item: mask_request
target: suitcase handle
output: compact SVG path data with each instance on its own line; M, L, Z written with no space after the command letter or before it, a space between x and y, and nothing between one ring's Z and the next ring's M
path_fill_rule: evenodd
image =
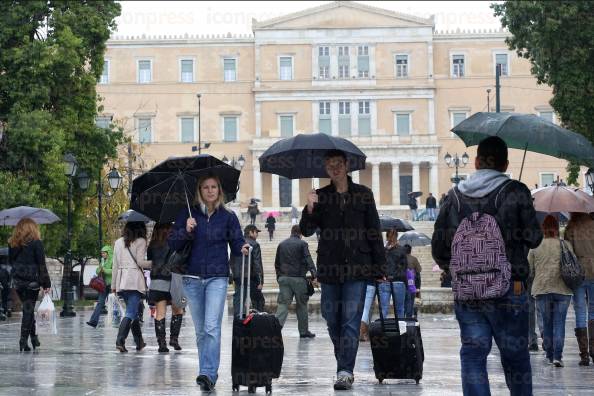
M386 331L385 326L385 319L383 315L382 308L381 300L379 290L379 282L375 279L375 284L376 294L378 302L379 313L382 330L385 334ZM400 335L400 331L398 323L398 314L396 309L397 303L397 298L394 290L392 281L388 281L390 285L391 294L394 302L393 306L393 310L396 322L396 333Z
M240 287L240 308L239 317L243 319L247 316L247 313L251 304L251 300L249 290L250 286L251 264L251 253L254 248L250 246L248 250L247 259L248 263L247 284L247 294L245 303L244 301L244 283L245 267L246 255L242 255L242 265ZM244 317L244 308L246 308L246 314Z

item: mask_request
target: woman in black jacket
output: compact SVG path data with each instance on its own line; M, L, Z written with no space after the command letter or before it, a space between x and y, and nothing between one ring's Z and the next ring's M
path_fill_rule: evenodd
M171 224L159 223L154 226L150 243L147 252L147 259L152 261L150 292L149 293L149 303L156 305L155 326L155 332L159 347L158 352L169 352L166 341L166 325L165 320L167 305L171 303L172 309L172 316L170 326L170 345L176 350L181 350L178 340L183 318L183 308L173 305L171 293L171 269L167 262L172 252L167 242L171 229Z
M29 352L28 340L30 336L33 348L39 347L40 343L36 334L34 314L35 303L39 294L39 289L43 288L45 293L50 293L51 283L45 261L45 256L38 226L32 219L24 218L18 222L9 240L9 259L13 269L13 283L22 304L21 336L19 343L20 351Z
M395 230L389 230L386 234L386 243L385 250L386 254L387 278L386 282L380 283L379 287L380 297L382 305L382 312L385 318L388 314L388 310L391 296L391 287L393 288L396 300L394 303L399 318L405 317L405 308L406 278L407 260L405 248L398 244L397 238L398 234Z
M269 233L269 240L272 241L275 228L276 219L274 217L272 213L270 213L267 218L266 221L265 226L267 229Z

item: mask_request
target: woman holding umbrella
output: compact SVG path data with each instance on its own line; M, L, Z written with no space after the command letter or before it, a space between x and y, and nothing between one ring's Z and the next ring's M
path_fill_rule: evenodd
M22 303L21 337L19 343L20 351L29 352L28 339L30 337L33 348L39 347L40 343L35 330L34 310L40 287L44 289L45 294L50 292L51 283L45 261L45 256L38 226L31 218L22 218L17 224L9 240L9 259L13 269L13 281L18 295Z
M234 256L247 255L250 247L244 240L237 217L224 206L224 194L220 179L213 174L202 177L198 182L194 205L189 212L186 208L177 216L169 241L170 247L177 251L183 251L187 243L191 244L191 253L182 271L184 272L183 285L194 324L197 341L199 365L199 374L196 380L202 391L212 391L217 381L220 360L221 326L228 285L229 267L228 247Z

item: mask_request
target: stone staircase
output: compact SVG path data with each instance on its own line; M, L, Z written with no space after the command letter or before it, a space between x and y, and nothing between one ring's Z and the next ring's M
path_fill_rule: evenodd
M414 247L412 254L417 257L422 267L422 296L423 302L422 311L433 312L450 312L453 300L450 288L440 288L440 271L433 271L434 262L432 258L430 246ZM261 248L264 271L264 287L263 291L266 299L267 308L274 310L276 305L276 296L278 292L278 286L274 266L274 261L278 244L290 236L291 223L289 219L283 216L277 220L276 229L271 242L262 220L258 217L256 224L262 231L258 239ZM425 221L411 222L416 231L421 232L431 237L433 230L433 222ZM308 242L310 253L315 264L317 256L317 239L315 235L302 239ZM310 310L319 310L319 292L310 299ZM242 227L247 223L245 216L242 220ZM234 288L230 288L231 295Z

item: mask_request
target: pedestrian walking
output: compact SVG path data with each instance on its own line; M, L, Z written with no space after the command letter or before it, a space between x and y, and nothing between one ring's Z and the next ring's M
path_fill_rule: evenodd
M416 197L413 194L412 196L409 192L408 199L408 204L410 211L410 220L413 221L417 221L418 214L417 213L418 206Z
M96 328L98 324L100 316L104 309L107 298L111 290L113 251L112 246L106 245L100 250L101 258L98 266L96 270L96 275L101 277L104 279L106 286L103 292L100 292L98 296L96 305L90 319L86 324L94 328Z
M249 291L251 303L253 308L260 312L264 311L265 301L262 292L264 279L261 248L257 240L260 230L254 225L247 225L244 229L244 239L252 248L251 252L250 287ZM232 277L234 284L233 307L235 316L239 318L240 306L246 302L248 292L247 287L247 283L248 270L246 267L243 272L244 277L242 280L242 268L243 262L242 257L231 256L230 260L231 264ZM244 300L240 301L241 288L242 284L244 289Z
M398 240L398 233L394 230L389 230L386 234L386 244L385 248L386 260L386 271L387 281L379 283L379 288L382 312L383 316L387 318L393 289L397 301L393 301L397 314L399 318L404 318L405 312L406 285L407 281L406 273L407 267L407 259L404 247L399 245Z
M421 280L421 274L422 268L419 261L416 257L412 255L412 248L410 245L406 244L404 248L406 254L407 262L407 266L408 270L414 271L415 292L410 292L408 287L407 289L405 301L405 317L409 318L410 317L416 316L414 306L415 298L418 297L420 298Z
M435 221L436 217L437 200L436 199L432 194L433 193L429 193L429 195L426 200L426 207L428 212L429 220L431 221Z
M531 293L535 297L537 306L543 318L543 345L549 363L557 367L564 367L562 357L564 345L566 316L573 292L567 287L561 276L560 264L561 256L561 243L559 237L559 224L555 217L548 215L544 220L542 225L544 236L542 243L535 249L530 250L528 257L531 272L534 276ZM573 252L573 248L569 242L563 241L567 248Z
M269 240L271 241L273 240L273 236L275 229L276 220L271 212L266 219L265 227L267 228L269 235Z
M35 305L41 287L46 295L51 290L51 282L45 261L44 249L38 225L31 218L23 218L17 223L9 240L9 262L13 270L13 283L22 305L22 314L19 347L20 351L30 352L28 341L30 337L32 348L34 349L40 346L39 338L36 334L36 324L34 315Z
M288 308L294 297L296 302L296 311L298 322L298 329L301 338L314 338L315 334L309 331L308 324L308 301L309 299L306 275L309 270L313 283L317 278L315 266L311 258L307 242L301 239L301 230L298 224L291 227L291 233L290 237L281 242L277 247L275 259L275 270L279 289L276 316L283 327L288 315Z
M379 219L372 191L367 187L354 183L347 175L346 155L342 151L332 150L327 152L324 159L326 172L331 180L331 184L319 190L312 190L308 195L307 204L302 213L300 227L304 236L311 236L319 226L321 232L318 248L317 265L318 279L321 284L321 307L322 315L327 323L329 334L334 346L337 369L337 378L334 384L334 390L351 390L354 379L353 373L359 342L359 333L365 297L367 281L385 278L385 256Z
M175 269L183 274L183 285L194 324L198 351L199 370L196 382L203 391L212 391L216 385L220 360L221 334L221 327L230 271L228 252L229 247L233 256L247 255L250 245L245 242L241 232L239 221L235 214L227 209L224 204L224 192L219 178L213 174L200 179L197 186L196 201L190 211L183 209L177 217L169 241L169 246L179 252L183 251L187 244L191 244L191 252L182 269Z
M250 218L250 224L255 226L256 216L260 213L257 202L253 199L249 202L248 209L248 214Z
M112 268L112 292L123 298L126 304L126 312L120 323L116 343L116 347L121 353L128 352L125 346L126 339L131 329L137 352L142 350L146 345L143 339L139 317L139 305L148 292L143 270L151 268L152 262L145 259L147 248L147 230L144 222L128 222L124 227L121 238L115 241Z
M571 213L571 217L569 222L565 231L565 239L572 244L575 253L579 262L585 270L585 280L579 288L574 291L573 302L575 312L576 322L575 334L578 341L580 356L580 365L585 366L589 365L588 350L590 357L594 363L594 220L590 215L583 213Z
M169 345L178 351L182 349L179 343L179 336L183 320L183 307L176 306L173 300L171 292L173 288L170 256L174 252L169 246L167 242L172 226L168 223L158 223L154 226L151 238L147 251L147 259L152 261L151 275L151 280L148 299L148 303L156 307L154 320L155 332L158 344L158 353L169 353L166 340L166 317L167 305L171 305L172 314L170 324L170 340Z
M490 390L486 362L494 338L499 348L507 385L512 395L532 395L531 367L528 346L528 296L526 283L529 273L527 250L538 246L542 239L542 232L537 219L529 189L521 182L509 179L504 173L508 166L508 149L504 141L497 137L489 137L480 142L475 161L476 172L449 191L435 223L432 241L432 255L442 270L451 272L456 315L460 328L462 345L460 353L461 363L462 386L464 395L490 395ZM489 240L489 245L481 242L482 238ZM490 279L486 284L482 279Z
M291 209L291 226L298 225L299 221L299 214L298 209L294 206L292 206Z

